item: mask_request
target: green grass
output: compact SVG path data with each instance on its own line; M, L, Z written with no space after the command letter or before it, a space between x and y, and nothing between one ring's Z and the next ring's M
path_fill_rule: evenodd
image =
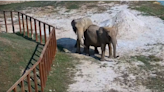
M156 75L158 76L154 77L148 77L148 81L145 82L145 84L148 88L153 90L153 92L164 92L164 74L162 70L161 72L157 72Z
M24 69L29 61L32 54L35 48L36 44L36 43L29 41L21 37L14 34L12 34L0 33L0 72L1 70L0 78L1 82L0 83L0 92L4 92L9 88L20 78L21 74L21 70L25 70Z
M70 4L72 5L67 6L67 9L78 9L79 7L79 6L75 4Z
M162 59L153 55L146 56L142 55L137 55L139 56L134 56L130 57L133 58L134 60L134 58L138 60L139 61L143 62L145 66L140 66L140 67L145 69L148 70L153 69L154 65L151 65L152 62L157 62L162 60Z
M3 5L0 5L0 11L6 10L10 11L11 10L22 10L27 8L28 7L39 7L52 6L56 8L57 6L66 7L68 9L77 9L82 5L90 3L94 3L94 1L59 1L61 2L53 1L28 1L30 2L15 3Z
M40 7L49 6L50 5L55 6L56 2L57 1L51 1L53 2L47 1L31 1L29 2L15 3L3 5L0 5L0 11L5 10L10 10L8 11L13 10L22 10L27 8L28 7Z
M0 33L0 69L1 73L0 78L1 82L0 83L0 92L4 92L10 88L21 76L22 75L21 71L25 69L25 68L28 64L35 49L37 49L37 53L36 51L35 54L39 54L38 50L39 51L41 52L43 48L43 46L37 46L36 42L30 41L30 38L29 40L25 37L24 39L19 33L15 34L12 34ZM56 90L56 92L66 92L68 85L69 84L73 83L72 79L74 75L74 72L70 72L70 69L74 69L77 62L73 61L73 60L77 58L71 56L70 54L67 54L63 52L63 47L59 46L58 47L58 51L56 55L56 59L53 61L53 65L49 75L46 83L45 92L47 92L50 90ZM34 58L38 60L39 57L34 56ZM29 65L29 67L32 67L32 65ZM36 62L32 61L33 64ZM33 81L32 84L34 87ZM27 86L26 82L25 85ZM19 87L18 92L20 89ZM24 88L27 89L27 87Z
M163 69L163 66L162 66L158 64L153 64L151 63L156 63L160 61L162 61L162 59L153 55L146 56L142 55L137 55L139 56L134 56L130 57L133 59L130 61L134 61L136 59L138 61L140 61L144 63L144 65L140 65L137 67L139 67L141 71L136 72L137 75L142 71L145 70L150 73L153 71L153 74L157 75L153 77L151 76L152 75L148 76L148 78L141 80L137 80L143 83L141 84L147 87L147 88L152 90L154 92L163 92L164 90L164 73L162 69Z
M155 4L152 3L155 1L140 1L139 3L135 3L131 4L130 8L131 7L133 9L140 11L144 13L144 15L151 15L156 16L164 20L164 6Z
M52 67L52 71L51 71L47 81L46 84L45 92L49 92L47 91L52 90L52 92L66 92L67 88L68 88L68 84L74 83L73 82L73 80L72 79L74 75L74 72L70 72L69 68L70 69L74 69L75 68L75 64L78 62L73 61L74 57L73 59L72 56L63 52L59 51L57 52L59 53L57 53L55 61L53 63L54 66Z

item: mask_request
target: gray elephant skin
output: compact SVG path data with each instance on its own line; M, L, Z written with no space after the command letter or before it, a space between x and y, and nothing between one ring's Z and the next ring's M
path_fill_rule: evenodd
M112 45L113 47L113 57L115 58L119 56L116 56L116 48L117 40L116 38L117 34L117 30L114 29L116 28L110 27L100 27L96 25L91 25L91 27L90 25L86 31L85 30L84 36L85 40L84 41L84 45L86 46L84 50L84 51L90 55L89 52L89 48L90 46L94 46L95 48L95 53L98 53L97 47L101 47L102 55L101 53L101 58L100 60L102 61L106 59L104 59L105 55L105 50L106 44L108 44L109 50L109 56L111 59L112 55Z
M82 18L72 20L71 24L72 26L73 31L77 34L77 41L75 46L75 48L77 44L77 50L76 51L77 53L81 53L80 49L80 45L84 46L84 40L83 39L84 33L89 26L93 24L91 20L92 19L87 18L88 17Z

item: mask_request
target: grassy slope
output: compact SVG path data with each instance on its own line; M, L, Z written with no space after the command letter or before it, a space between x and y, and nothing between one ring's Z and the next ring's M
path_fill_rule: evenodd
M0 72L1 70L0 78L1 82L0 83L0 92L4 92L12 85L20 78L21 74L21 70L25 70L24 69L29 61L34 50L36 45L36 43L29 41L21 37L14 34L10 34L0 33Z
M37 44L34 42L27 40L22 37L15 34L12 34L0 33L0 71L2 71L4 72L1 72L0 77L1 82L0 83L0 92L4 92L14 84L21 76L21 71L24 70L28 63L35 49ZM70 79L73 78L74 73L69 72L69 69L73 69L75 66L76 62L73 61L74 58L67 54L63 52L62 51L62 47L58 46L59 48L56 58L53 63L54 65L51 70L50 75L48 78L46 85L45 92L49 91L50 90L55 90L58 92L64 92L68 89L68 84L74 82Z

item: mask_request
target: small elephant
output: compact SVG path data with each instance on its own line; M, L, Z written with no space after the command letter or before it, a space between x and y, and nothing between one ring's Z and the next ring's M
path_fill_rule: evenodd
M96 25L91 25L91 27L90 25L84 34L85 39L84 42L85 46L86 46L84 50L90 55L89 52L89 46L94 46L95 48L95 52L98 53L97 47L101 47L102 52L101 57L101 61L106 60L104 59L105 55L105 48L106 44L108 44L109 50L109 57L112 57L112 48L111 43L113 46L113 50L114 58L116 58L116 47L117 39L116 40L117 31L113 29L115 28L109 27L100 27Z
M117 30L114 26L112 27L100 27L98 32L99 40L101 44L102 55L101 56L101 60L104 60L105 54L105 50L106 44L108 44L109 50L109 57L112 57L112 53L111 48L113 46L113 57L116 58L120 56L116 56L116 47L117 41L116 37L118 32L118 28ZM112 46L111 45L112 43Z
M72 20L71 24L74 32L77 34L77 41L75 46L75 48L77 44L77 48L76 52L81 53L80 49L80 45L83 45L84 47L83 39L84 33L89 26L93 24L91 20L91 19L84 17L86 18L81 18Z

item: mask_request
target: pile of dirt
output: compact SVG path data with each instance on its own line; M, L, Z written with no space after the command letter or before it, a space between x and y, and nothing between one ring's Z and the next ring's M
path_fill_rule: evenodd
M131 13L127 10L123 10L123 11L118 12L114 18L113 18L111 22L113 23L111 24L117 27L118 27L118 36L116 36L120 39L122 39L131 40L136 39L140 36L142 36L140 35L146 31L149 31L148 27L146 26L144 22L139 19L133 14Z

